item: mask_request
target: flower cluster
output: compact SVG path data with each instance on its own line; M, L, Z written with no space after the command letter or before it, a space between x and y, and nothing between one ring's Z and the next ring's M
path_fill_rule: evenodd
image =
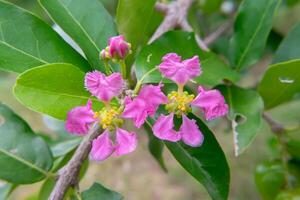
M183 90L188 81L202 74L198 55L186 60L182 60L181 57L174 53L169 53L162 58L162 63L157 67L163 76L175 82L178 87L178 91L173 91L166 95L162 92L163 84L153 85L150 84L142 86L137 94L125 97L118 106L113 106L112 100L120 95L124 89L125 82L120 73L110 73L106 75L98 71L88 72L85 77L85 87L91 94L104 104L103 108L95 113L92 109L92 100L88 100L87 105L76 107L69 111L66 123L66 128L68 132L80 135L84 135L88 133L91 124L98 123L105 131L92 142L91 158L95 160L101 161L112 155L117 156L127 154L135 150L137 146L137 134L126 130L122 128L125 119L131 119L136 127L139 128L145 123L148 117L155 118L158 109L160 105L165 105L166 114L160 114L152 127L153 133L158 139L174 142L182 140L185 144L194 147L200 146L203 142L204 138L194 119L190 119L188 115L192 110L192 106L200 108L203 112L206 120L211 120L224 115L228 112L228 107L225 102L224 98L218 90L206 90L199 85L197 96ZM121 35L109 39L109 46L101 52L101 57L104 59L112 58L117 59L124 59L130 50L130 46ZM183 120L177 131L173 122L175 117Z

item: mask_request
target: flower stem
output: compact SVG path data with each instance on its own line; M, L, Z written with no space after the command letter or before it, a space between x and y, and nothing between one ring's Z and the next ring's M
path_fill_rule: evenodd
M133 92L135 96L136 94L137 96L137 92L138 93L140 89L142 84L143 84L144 79L153 72L157 70L159 68L155 67L153 68L144 74L141 78L137 83Z
M105 60L104 63L106 75L110 75L112 73L110 69L110 67L108 61Z
M127 77L126 69L127 71L125 60L121 60L120 59L119 64L121 68L121 71L123 79L126 79Z
M182 94L183 93L184 85L182 84L178 84L178 94Z

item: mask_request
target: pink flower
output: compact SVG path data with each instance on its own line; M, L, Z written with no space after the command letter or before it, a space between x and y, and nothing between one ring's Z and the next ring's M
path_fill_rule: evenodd
M190 119L184 115L183 114L183 119L182 124L179 130L180 131L175 131L173 121L174 113L170 113L170 114L166 116L164 115L160 115L160 116L155 123L152 130L153 130L154 135L160 139L169 141L174 142L181 140L186 144L193 147L197 147L202 145L204 138L196 123L195 119Z
M192 105L197 106L203 109L206 120L212 120L216 118L227 114L228 112L228 106L225 101L224 98L221 93L217 90L209 90L205 91L203 87L199 86L198 90L199 92L198 96L193 100Z
M130 44L126 42L123 36L121 35L113 37L112 36L109 40L109 52L110 56L114 58L123 59L129 54L130 50Z
M69 111L67 115L66 126L65 126L67 131L74 134L83 135L87 133L89 129L90 124L95 121L96 121L94 117L94 113L91 108L92 104L92 101L90 100L89 99L86 106L80 106L76 107Z
M91 156L92 159L98 161L102 161L106 159L111 155L115 156L119 156L133 152L136 149L137 145L137 138L136 133L132 132L129 132L120 128L116 128L116 140L114 145L111 139L110 140L109 131L107 130L95 139L94 139L92 143Z
M182 61L180 56L179 56L175 53L169 53L164 56L162 60L163 62L159 65L159 69L162 74L166 77L172 80L178 84L184 85L190 79L194 78L198 76L202 73L198 56L195 56L189 59L185 60Z
M132 100L130 97L126 97L125 102L125 109L123 113L123 117L126 118L132 118L137 128L140 128L142 124L144 124L145 121L148 116L152 116L153 117L159 105L167 102L167 97L163 94L161 90L162 84L157 85L159 86L149 85L147 85L143 86L140 92L137 97Z
M109 76L106 76L102 73L98 71L94 71L86 74L85 79L85 86L90 93L94 96L95 96L99 99L106 102L110 101L113 97L117 96L121 93L124 86L124 81L120 73L114 73Z

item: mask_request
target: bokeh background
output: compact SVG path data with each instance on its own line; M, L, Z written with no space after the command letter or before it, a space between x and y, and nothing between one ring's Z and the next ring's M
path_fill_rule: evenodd
M163 172L148 151L147 144L147 136L143 131L139 131L139 138L140 140L138 148L134 153L120 158L112 158L102 163L91 163L85 176L80 184L81 191L91 186L93 182L98 181L107 187L112 188L125 196L125 199L134 200L195 200L199 199L203 200L210 199L204 188L185 172L166 149L164 153L166 165L168 169L168 173ZM243 154L239 157L234 157L233 146L233 137L230 129L225 119L221 119L221 123L211 123L210 126L213 130L227 157L230 167L231 175L230 200L256 200L260 199L258 192L255 186L253 173L257 164L271 157L271 152L268 144L272 135L267 125L263 124L261 129L250 148ZM48 138L63 137L69 137L63 130L63 123L29 110L20 104L13 96L12 92L16 74L10 73L0 72L0 101L6 104L27 121L37 134L41 134ZM281 38L281 35L285 35L296 22L300 20L300 2L291 9L280 11L274 25L276 31L271 31L274 37L274 41L269 41L268 48L276 48ZM264 57L245 77L240 85L249 87L253 87L260 79L263 73L271 61L272 50L266 50ZM10 197L11 200L24 200L37 199L38 192L42 183L32 184L33 185L20 186L14 191ZM9 0L9 1L29 10L42 18L51 24L50 20L42 10L35 0ZM113 15L117 1L112 0L101 0L106 6ZM214 48L222 49L216 41Z

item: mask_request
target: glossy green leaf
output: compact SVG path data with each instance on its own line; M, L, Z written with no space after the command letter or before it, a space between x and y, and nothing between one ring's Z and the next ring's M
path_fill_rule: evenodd
M295 59L300 59L300 48L299 50L300 42L300 23L298 23L289 33L284 39L280 45L274 57L274 63L278 63L280 62L287 61Z
M151 154L153 156L160 166L162 170L163 170L166 172L168 171L165 164L163 156L164 144L164 143L153 135L152 130L150 126L150 125L146 124L144 127L147 133L148 137L148 147L149 151Z
M253 90L245 89L233 85L231 86L222 86L217 87L223 94L230 109L228 117L232 122L232 126L234 138L234 147L236 156L240 155L251 143L256 135L260 127L262 119L261 115L263 110L263 102L261 98L257 92Z
M213 200L226 200L228 196L230 179L230 174L229 167L224 154L214 135L208 127L198 118L192 114L190 114L189 117L195 119L199 128L204 136L204 143L199 147L191 147L183 144L179 142L164 142L167 147L175 158L189 174L195 178L198 182L204 185Z
M73 150L80 144L81 140L81 138L77 137L79 138L76 138L60 142L52 146L51 145L51 149L53 156L54 157L59 157L65 155Z
M137 48L139 44L147 42L147 39L149 39L145 33L146 33L150 23L151 18L154 12L154 7L156 0L149 0L145 1L137 0L119 0L116 19L119 32L125 36L126 40L130 42L134 51Z
M289 139L286 144L286 148L290 155L295 158L300 159L300 141L298 140Z
M234 34L231 40L230 51L231 51L230 55L231 65L238 71L243 69L256 62L260 57L263 52L267 39L272 27L273 18L275 14L276 10L279 5L281 1L279 0L243 0L239 8L237 17L235 21L234 28Z
M91 65L94 69L104 70L104 67L102 63L99 58L99 54L101 50L107 46L108 38L116 34L116 32L113 19L105 9L99 0L38 0L42 6L48 13L51 17L82 49Z
M285 190L279 193L275 200L299 200L300 198L300 190L298 187L297 189Z
M57 62L65 62L74 64L82 69L82 70L87 71L91 69L87 61L82 57L72 48L48 25L37 17L26 11L14 5L4 1L0 1L0 69L7 71L17 72L20 73L26 70L40 65Z
M296 94L300 92L300 72L299 74L300 66L300 60L294 60L292 61L275 64L269 67L259 85L258 90L264 101L266 109L269 109L278 105L284 102L291 100Z
M194 34L180 31L172 31L165 34L160 38L142 49L135 62L137 79L140 79L146 73L161 63L161 60L164 55L168 53L174 52L182 56L183 60L189 58L195 55L199 56L201 63L201 67L203 72L202 75L195 79L198 83L207 85L214 86L221 82L224 78L230 80L234 82L239 79L239 75L233 71L219 58L214 53L210 52L204 52L200 50L194 38ZM161 82L162 78L161 74L157 70L145 78L144 83L156 83ZM163 78L163 82L171 82L168 80Z
M27 107L35 111L50 115L59 119L65 119L68 111L76 106L85 105L90 97L93 101L93 106L98 109L102 107L102 103L91 97L84 87L84 78L85 74L76 67L70 64L49 64L26 71L18 77L14 90L14 94L19 101Z
M53 161L51 153L47 145L40 137L36 136L27 123L14 113L9 108L2 104L0 104L0 169L0 178L12 183L21 184L33 183L39 181L43 179L47 176L48 171L51 169Z
M223 0L205 0L203 1L199 1L200 6L201 10L204 14L212 14L212 13L220 10L221 5L223 2Z
M82 195L82 200L100 200L98 199L105 200L121 200L123 199L122 195L116 192L109 189L98 183L94 183L89 189L83 192L82 191L81 197Z
M255 182L258 189L263 199L264 200L274 200L279 192L284 187L285 183L284 170L281 164L277 162L270 162L272 163L267 163L261 164L256 167L255 174Z

